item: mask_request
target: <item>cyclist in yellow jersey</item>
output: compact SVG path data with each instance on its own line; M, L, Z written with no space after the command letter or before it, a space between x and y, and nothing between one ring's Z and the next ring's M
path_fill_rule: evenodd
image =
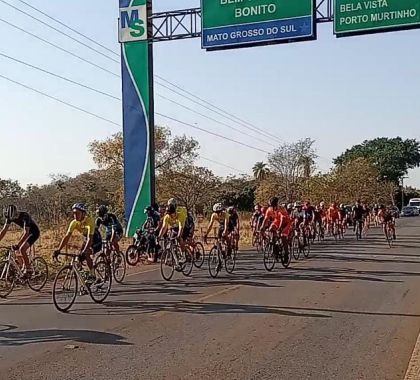
M100 251L102 246L102 240L99 232L96 228L95 219L87 215L87 208L85 204L81 203L77 203L72 206L73 215L73 219L70 224L66 234L63 238L58 248L54 253L55 259L60 254L61 250L66 247L74 231L80 232L85 238L81 253L83 254L92 276L93 281L94 277L93 263L91 255Z

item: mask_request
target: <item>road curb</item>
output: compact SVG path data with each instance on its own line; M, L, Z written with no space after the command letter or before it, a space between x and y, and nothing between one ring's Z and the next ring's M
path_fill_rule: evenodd
M405 375L404 380L416 380L420 379L420 334L419 332L415 346L413 350L411 358L409 362L407 370Z

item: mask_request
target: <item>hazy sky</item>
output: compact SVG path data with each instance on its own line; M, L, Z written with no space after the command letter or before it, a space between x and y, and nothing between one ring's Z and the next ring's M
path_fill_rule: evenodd
M333 36L331 23L318 26L318 41L217 52L202 52L199 39L156 43L155 48L155 73L202 97L286 141L309 137L316 140L320 169L325 170L331 166L331 159L353 145L378 136L413 138L420 139L420 51L420 30L337 39ZM23 184L49 182L49 174L60 173L74 175L94 167L87 146L90 141L104 138L120 130L120 128L36 94L0 78L0 133L2 146L0 150L0 178L16 178ZM7 25L0 21L0 53L6 54L118 96L121 91L120 79L90 66ZM28 0L33 5L58 18L118 52L117 32L118 0L74 0L70 1ZM12 62L0 56L0 73L121 124L121 102L91 92ZM175 135L184 133L199 139L203 156L248 173L255 162L266 160L266 154L225 141L176 123L157 118L157 123L169 126ZM0 3L0 17L99 64L118 74L120 70L119 65L79 45ZM192 113L156 96L156 110L160 112L269 151L273 147ZM199 0L154 0L155 11L199 6ZM157 85L156 92L209 115L211 114ZM205 161L199 161L221 175L238 174L231 169ZM407 183L420 187L420 169L410 171ZM241 130L241 127L216 115L211 116ZM6 0L23 9L33 12L16 0Z

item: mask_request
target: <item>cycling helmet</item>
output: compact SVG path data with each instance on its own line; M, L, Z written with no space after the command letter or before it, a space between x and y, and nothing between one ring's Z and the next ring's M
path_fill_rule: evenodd
M17 208L15 205L9 205L4 211L4 217L9 220L12 220L16 218L18 213Z
M344 208L344 204L340 204L339 206L340 208Z
M385 209L385 205L381 204L379 207L381 210Z
M87 206L83 203L76 203L72 206L72 210L78 210L86 213L87 211Z
M294 204L294 208L302 207L302 206L301 202L296 201Z
M227 212L230 214L232 214L234 211L234 206L231 206L227 208Z
M278 197L272 197L270 200L270 206L273 207L277 207L279 202L279 201Z
M294 205L291 203L290 202L287 206L288 211L289 210L293 209Z
M176 207L177 205L176 199L174 198L172 198L168 200L167 204L168 206L173 205Z
M153 206L147 206L144 210L144 214L148 214L153 210L152 207Z
M101 205L101 207L100 205L96 212L97 216L102 217L103 217L108 213L108 209L105 205Z
M217 203L213 205L213 211L217 213L218 212L224 211L223 210L223 205L221 203Z
M261 206L258 205L254 206L254 210L257 211L261 210L260 209L260 207Z
M169 206L168 204L167 210L168 214L174 214L176 211L176 206L174 204L170 204Z
M323 201L321 201L319 205L321 208L325 206L325 202Z

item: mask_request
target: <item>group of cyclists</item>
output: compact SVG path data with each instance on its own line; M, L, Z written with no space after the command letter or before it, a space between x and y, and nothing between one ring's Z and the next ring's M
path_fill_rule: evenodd
M254 241L264 235L265 231L275 232L280 238L288 256L287 248L288 246L287 242L291 237L293 231L298 231L302 233L304 244L306 244L306 239L314 239L316 235L323 239L325 235L343 236L345 231L352 226L357 238L361 239L362 235L366 235L371 223L383 226L384 232L391 231L391 239L396 240L395 223L395 218L397 216L391 207L386 207L383 205L375 205L371 208L357 199L353 206L347 206L343 204L338 205L337 202L332 202L328 207L323 201L314 206L309 201L284 204L280 204L278 197L273 197L267 206L256 205L250 221L251 228L253 233Z
M289 240L293 231L302 231L304 245L315 233L322 237L326 234L343 233L351 224L358 236L373 220L383 225L384 230L390 226L392 233L392 238L396 239L393 210L382 205L369 208L358 199L351 208L333 201L328 207L323 201L314 206L308 201L291 204L281 204L278 197L273 197L267 206L256 205L250 221L253 236L262 236L268 232L276 235L282 243L286 260L288 255ZM111 213L105 205L98 207L95 218L89 215L87 206L83 203L76 203L72 207L73 218L53 257L57 258L66 246L75 231L81 233L84 238L81 253L90 271L90 281L96 282L92 257L102 249L102 237L100 231L102 225L105 230L105 238L116 251L120 251L119 242L123 235L123 227L115 214ZM156 204L145 208L146 222L137 232L144 244L145 238L149 243L149 260L155 262L159 259L160 242L165 236L170 235L176 238L182 251L193 244L194 239L195 223L193 215L186 207L178 206L174 198L168 200L165 208ZM210 221L203 235L205 243L214 227L216 232L214 238L223 243L226 248L226 255L230 255L233 249L237 250L240 236L240 222L238 212L234 206L225 207L221 202L213 205ZM24 265L24 274L29 276L32 272L27 252L40 237L40 229L28 212L19 211L15 205L10 205L4 211L5 224L0 233L0 242L4 237L12 223L23 229L23 234L13 249L21 254Z

